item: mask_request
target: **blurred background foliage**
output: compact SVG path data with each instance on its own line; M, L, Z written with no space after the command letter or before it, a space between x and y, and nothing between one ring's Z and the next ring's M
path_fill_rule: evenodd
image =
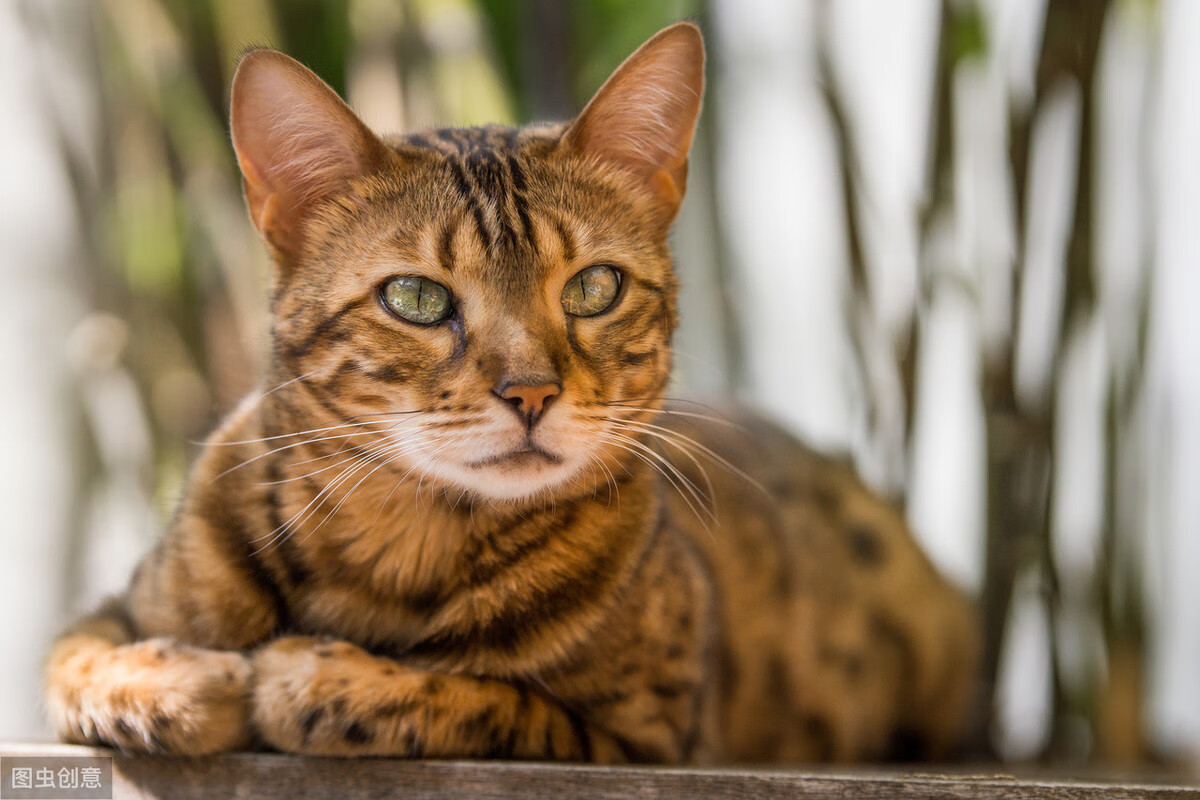
M62 135L86 245L73 273L91 311L72 336L79 405L81 470L65 608L90 594L87 510L117 482L146 488L148 504L165 516L176 501L196 442L254 385L266 350L265 288L270 265L246 218L226 124L227 90L238 56L249 44L277 47L313 68L382 133L443 125L562 119L576 112L616 65L653 32L687 16L707 27L714 17L707 0L343 0L101 0L76 6L87 25L81 41L96 81L99 142L88 147ZM1147 738L1145 721L1147 616L1139 540L1145 494L1128 487L1149 469L1139 445L1145 340L1150 312L1150 269L1143 264L1118 306L1127 326L1113 338L1104 367L1103 518L1091 567L1064 577L1055 554L1054 490L1062 407L1056 377L1084 331L1105 314L1094 249L1095 81L1103 34L1113 14L1138 17L1134 27L1153 49L1160 14L1154 2L1047 0L1031 87L1008 102L1005 129L1011 217L996 223L1012 227L1007 284L996 297L971 276L946 267L947 233L966 196L960 177L963 84L991 58L995 37L980 3L942 2L933 43L927 182L912 216L918 248L915 298L904 313L884 318L873 260L870 155L827 28L831 3L816 3L816 80L834 145L846 236L842 316L864 427L853 453L875 483L905 505L921 399L919 362L931 309L945 292L1003 305L999 323L981 323L978 385L985 439L986 519L979 590L987 632L986 675L975 745L991 752L997 686L1016 603L1031 598L1047 621L1041 634L1050 659L1047 729L1030 755L1067 759L1099 757L1131 765L1159 758ZM778 347L750 338L720 207L717 113L725 83L712 81L693 165L692 223L680 222L712 259L711 275L685 275L685 283L711 290L689 333L722 375L717 388L753 396L746 345ZM1074 200L1063 238L1061 289L1042 306L1024 303L1025 256L1031 252L1030 163L1038 120L1066 91L1084 121L1066 152ZM1019 368L1023 309L1038 308L1051 320L1045 377L1025 381ZM711 72L723 68L722 36L709 36ZM125 435L119 442L110 435L114 405ZM1149 263L1149 243L1136 256Z

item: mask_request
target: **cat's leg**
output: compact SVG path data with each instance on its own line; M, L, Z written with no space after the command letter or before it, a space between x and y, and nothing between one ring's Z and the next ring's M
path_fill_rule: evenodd
M629 759L616 738L588 723L538 690L497 680L433 673L407 667L393 660L372 655L351 644L304 637L286 637L263 647L253 657L256 679L253 716L256 728L267 743L283 751L317 755L391 755L417 757L495 757L620 763Z
M266 562L256 561L246 542L248 523L235 513L236 503L212 489L210 496L193 497L159 545L141 561L124 596L111 602L61 636L53 646L45 668L46 705L57 734L66 741L110 745L133 751L195 755L239 748L250 742L249 707L252 670L242 651L262 641L283 624L286 604Z
M58 736L66 741L84 744L109 745L137 752L202 754L238 748L248 742L248 701L251 678L250 662L239 653L203 649L181 645L166 637L137 641L123 602L114 598L57 640L47 660L45 678L46 706Z

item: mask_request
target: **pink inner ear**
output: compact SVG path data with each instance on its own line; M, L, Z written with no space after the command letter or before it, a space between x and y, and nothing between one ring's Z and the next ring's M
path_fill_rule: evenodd
M268 49L249 53L240 64L234 79L231 107L231 126L234 146L246 185L247 197L254 222L266 235L268 227L288 227L294 220L276 218L279 214L301 216L308 205L345 187L347 180L363 172L382 147L335 93L309 70L288 57Z
M576 150L622 166L651 179L661 171L678 184L675 190L681 192L687 156L700 108L703 89L704 50L698 30L690 24L681 23L659 33L625 61L594 97L569 131L568 138Z

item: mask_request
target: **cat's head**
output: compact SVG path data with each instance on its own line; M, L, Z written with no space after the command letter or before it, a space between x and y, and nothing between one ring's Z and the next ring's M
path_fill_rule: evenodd
M632 458L637 428L617 420L645 420L645 411L659 406L670 371L670 338L676 322L676 285L666 235L684 194L688 154L703 90L703 46L697 27L682 22L660 32L623 63L573 122L515 129L499 127L429 131L385 140L372 133L326 84L299 63L273 50L252 50L240 62L232 87L231 126L250 213L275 258L273 379L295 379L288 400L310 421L361 424L378 432L379 455L406 469L494 499L528 498L575 480L604 480L603 471Z

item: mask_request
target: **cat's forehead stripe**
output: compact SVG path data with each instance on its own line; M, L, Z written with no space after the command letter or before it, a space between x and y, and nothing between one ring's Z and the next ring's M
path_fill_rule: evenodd
M468 201L476 207L486 209L487 213L480 213L491 224L487 227L481 226L481 236L488 251L496 250L512 253L527 247L536 252L536 245L532 238L532 226L526 195L526 179L516 154L510 150L480 149L472 150L457 158L450 159L466 175L473 190Z
M494 238L485 219L484 204L476 194L472 181L468 179L464 163L456 158L451 158L446 161L453 179L453 183L458 192L460 198L467 206L474 218L479 236L486 250L490 251L493 246Z
M455 262L455 255L454 240L462 224L462 217L456 217L446 224L438 238L437 255L437 260L442 269L449 273L454 272Z
M575 261L577 250L577 242L574 234L561 215L557 214L549 215L555 230L561 240L562 254L563 261L570 262Z

